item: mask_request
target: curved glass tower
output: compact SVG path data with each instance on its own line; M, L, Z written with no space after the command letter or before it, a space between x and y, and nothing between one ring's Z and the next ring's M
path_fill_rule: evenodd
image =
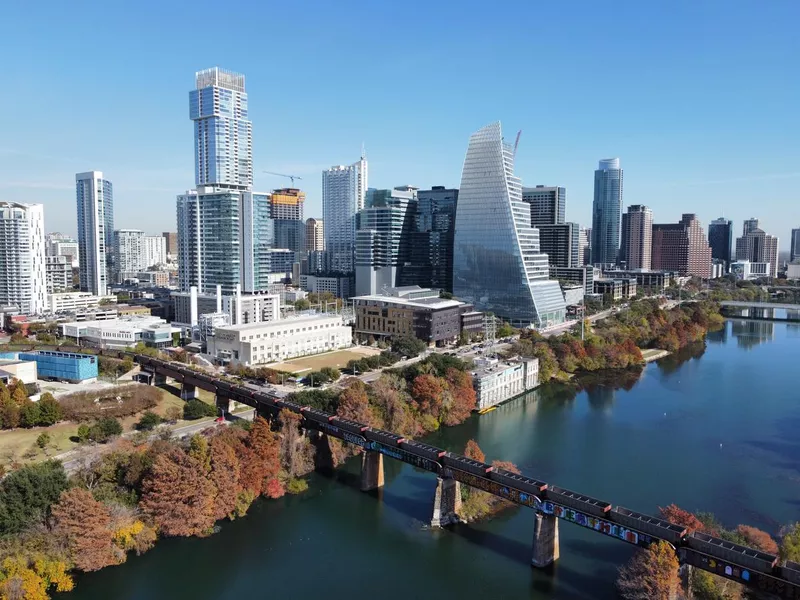
M592 229L592 263L596 265L613 265L617 263L620 246L620 239L622 212L623 173L618 158L599 160L599 166L595 172L594 183L593 218Z
M471 136L464 164L456 212L454 248L453 291L456 296L475 305L478 310L492 312L519 327L544 327L564 321L566 308L563 295L557 282L549 280L548 257L539 249L539 230L531 227L529 205L523 202L521 180L513 174L514 149L503 140L500 122L496 122L477 131Z

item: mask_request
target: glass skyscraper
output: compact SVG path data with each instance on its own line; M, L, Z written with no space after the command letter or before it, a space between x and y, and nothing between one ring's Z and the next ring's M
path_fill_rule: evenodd
M549 279L548 257L539 251L539 231L530 225L530 207L522 199L521 180L514 175L514 148L503 140L500 122L496 122L477 131L471 136L463 168L457 205L454 244L453 293L460 299L474 304L478 310L492 312L518 326L544 327L564 321L566 308L563 295L557 282Z
M368 179L368 168L366 159L363 155L358 162L348 166L335 166L322 172L322 196L325 248L327 255L328 269L333 272L346 273L354 273L354 262L356 219L357 212L364 208Z
M112 254L114 222L113 217L113 192L111 182L103 178L103 173L98 170L76 174L76 189L78 232L79 266L80 290L101 296L107 294L108 286L113 276L113 258Z
M269 288L270 254L274 234L270 211L269 195L252 191L252 124L247 118L247 99L244 76L215 67L196 73L196 90L190 91L190 118L194 121L196 189L188 191L177 199L179 279L183 292L196 285L200 293L211 292L220 284L224 294L234 294L237 287L246 292L262 291Z
M594 175L594 194L591 249L592 247L592 263L596 265L612 265L616 264L620 247L620 238L622 211L623 173L618 158L600 160L599 166Z
M732 261L733 225L732 221L721 217L714 220L709 224L708 233L708 241L712 250L712 259L722 261L728 266Z
M248 118L248 104L244 76L215 67L196 73L196 89L190 92L190 117L194 122L195 161L195 184L199 186L212 185L245 189L253 185L252 162L252 125Z

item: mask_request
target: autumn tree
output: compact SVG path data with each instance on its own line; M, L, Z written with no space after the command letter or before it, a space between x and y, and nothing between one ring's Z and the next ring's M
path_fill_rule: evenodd
M52 506L52 511L56 532L64 536L68 543L71 559L78 569L84 571L95 571L107 566L124 562L125 556L113 545L113 536L110 526L110 516L108 508L96 500L89 491L81 488L72 488L71 490L63 492L58 503Z
M18 406L22 407L23 403L28 399L28 395L27 390L24 384L21 380L17 379L13 385L11 395L13 399Z
M367 394L367 389L364 383L358 379L354 379L341 393L339 397L339 404L337 410L337 415L367 425L374 425L374 416L370 406Z
M764 531L747 525L739 525L735 531L744 538L748 546L767 553L777 555L779 550L778 545L770 535Z
M0 402L0 420L4 429L12 429L18 427L20 423L20 409L16 402L11 397L7 392L5 396Z
M450 395L451 401L443 420L444 424L450 426L458 425L467 419L475 408L477 399L470 374L450 367L447 371L446 377L450 390Z
M690 531L696 531L705 532L706 528L703 524L694 514L683 509L674 504L671 504L666 507L659 507L659 511L661 518L678 525L685 527Z
M411 393L412 399L416 404L420 412L432 416L438 420L440 415L444 400L444 394L446 390L446 381L431 374L422 374L413 379Z
M210 477L215 489L213 516L216 521L234 513L236 505L237 497L240 491L239 483L240 471L239 461L232 447L218 437L211 438L209 454L211 470Z
M470 439L467 443L464 450L464 456L472 460L480 462L485 462L486 458L485 455L477 443L474 439Z
M627 564L619 569L617 585L621 596L627 600L674 600L680 591L679 562L674 550L668 542L661 540L651 544L645 549L638 551Z
M204 472L200 462L176 447L157 456L148 476L143 480L142 491L141 508L150 515L163 533L169 536L187 536L207 534L214 522L214 508L213 485Z
M198 461L201 466L204 473L210 472L211 466L210 451L209 444L206 438L199 434L195 434L191 437L188 451L188 455Z
M383 414L386 428L391 431L401 435L415 435L415 426L410 410L405 389L406 384L405 380L395 374L383 373L380 378L371 384L371 393L377 406Z
M287 409L282 409L278 417L281 425L280 434L280 452L282 465L287 474L293 478L301 477L313 470L314 462L314 449L307 437L303 436L300 427L302 416Z
M31 556L16 555L5 558L0 565L0 597L4 600L49 600L48 592L52 587L58 592L68 592L74 588L74 583L68 572L68 566L64 561L36 554Z
M260 416L254 419L251 429L248 433L246 445L249 452L245 452L240 456L241 468L241 482L244 487L251 490L256 496L267 493L267 485L271 480L276 478L280 469L280 461L279 444L276 434L271 431L269 423ZM278 491L274 483L269 490L270 497L280 497L273 495Z

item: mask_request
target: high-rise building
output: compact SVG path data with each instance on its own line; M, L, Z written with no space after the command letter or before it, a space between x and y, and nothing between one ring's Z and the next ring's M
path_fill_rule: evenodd
M569 222L559 224L539 225L535 228L539 230L540 251L547 254L549 267L576 267L581 266L580 257L580 226L576 223Z
M41 314L47 310L45 243L43 204L24 204L12 202L0 202L0 279L0 304L17 306L24 314Z
M653 214L651 209L643 205L631 205L622 217L622 225L620 259L625 262L627 269L632 270L637 269L650 270L651 266L652 248Z
M332 272L349 273L354 272L354 249L357 213L364 208L366 192L368 185L368 167L366 159L363 155L358 162L348 166L335 166L322 172L322 194L325 248L328 256L328 267Z
M167 260L173 261L177 259L178 247L177 232L163 232L162 235L165 241L165 249L167 256Z
M47 256L66 256L71 266L78 266L79 251L78 246L78 242L70 236L56 232L46 234L45 239L45 251Z
M192 190L178 197L179 280L181 289L186 292L195 285L201 293L212 293L219 284L225 294L233 294L239 286L244 292L267 291L269 282L271 241L273 237L272 222L269 216L269 204L268 195L255 192L208 188L201 188L197 191Z
M800 259L800 228L796 228L791 230L790 248L790 263Z
M218 67L196 72L196 89L190 92L190 117L194 122L195 160L195 185L200 186L212 186L248 190L253 184L252 159L252 125L248 118L248 98L245 89L245 76L227 71Z
M244 76L215 68L196 73L196 90L190 92L190 116L195 125L196 188L177 197L179 280L183 292L196 285L200 293L211 293L220 284L223 293L232 295L237 289L247 292L266 291L269 285L270 251L274 236L269 195L252 191L252 125L248 118Z
M620 245L620 239L623 187L623 171L618 158L599 160L599 166L594 175L594 194L591 249L592 247L592 263L596 265L612 265L617 262Z
M322 219L310 218L305 221L305 250L308 252L320 252L324 250L324 223Z
M522 193L523 201L530 205L530 212L531 224L534 228L540 225L553 225L565 223L566 199L566 188L562 187L552 187L541 185L531 188L523 188Z
M564 298L557 281L549 280L548 258L539 249L539 231L530 226L530 208L522 199L521 180L514 175L515 148L503 140L500 122L496 122L477 131L471 136L463 168L456 215L454 246L453 292L459 299L474 304L477 310L492 312L516 325L543 327L564 321L566 309Z
M767 234L760 228L758 219L752 218L744 221L742 237L736 238L736 261L748 261L752 263L767 263L766 273L768 277L777 277L779 239L774 236Z
M700 222L694 214L683 214L680 222L676 224L653 224L652 229L652 268L656 270L669 271L676 271L684 276L695 276L707 279L711 277L711 250L704 231Z
M272 191L270 198L270 207L274 230L274 248L291 250L296 253L302 253L305 249L305 224L303 220L303 210L306 193L296 188L285 188Z
M732 261L733 222L724 218L717 218L709 223L708 238L712 251L712 259L724 262L725 265L729 265Z
M453 260L453 244L457 203L459 189L448 189L443 186L434 186L429 190L418 190L412 218L409 246L408 262L400 268L399 281L401 286L417 285L424 288L439 289L452 292Z
M579 232L578 261L579 266L589 264L590 254L590 248L591 228L580 227Z
M390 190L368 189L366 205L357 215L357 227L355 243L355 292L357 296L377 294L383 289L393 288L397 286L399 269L409 261L409 245L416 200L416 188L407 186Z
M146 268L167 263L166 239L161 235L155 236L144 236L142 244L143 260L143 268Z
M98 170L76 174L76 187L79 257L80 290L99 296L107 295L108 285L113 279L113 259L112 255L114 222L113 217L113 190L111 182L103 178L103 173Z
M113 260L115 268L116 282L121 283L123 279L129 276L128 274L135 273L144 269L147 265L144 264L144 243L145 235L143 231L131 229L122 229L113 231Z
M72 291L73 287L72 282L72 271L71 262L68 256L62 255L45 256L46 280L46 289L48 294Z

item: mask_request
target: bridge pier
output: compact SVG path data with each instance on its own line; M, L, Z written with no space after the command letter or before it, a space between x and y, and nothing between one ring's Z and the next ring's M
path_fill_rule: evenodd
M531 565L535 567L542 568L547 566L558 560L560 553L559 545L558 520L554 515L536 512L535 515Z
M181 384L181 399L186 401L199 398L199 394L195 385L186 383L185 382Z
M222 416L227 417L230 413L230 406L231 402L230 399L223 397L219 395L215 395L215 403L219 411L221 411Z
M152 381L152 385L158 386L161 385L165 385L167 382L167 376L154 371Z
M371 491L383 487L384 482L383 456L380 452L365 450L362 455L361 480L361 491Z
M439 477L437 480L437 485L435 493L433 511L431 522L431 527L442 527L459 522L458 513L461 507L461 495L460 484L456 479Z

